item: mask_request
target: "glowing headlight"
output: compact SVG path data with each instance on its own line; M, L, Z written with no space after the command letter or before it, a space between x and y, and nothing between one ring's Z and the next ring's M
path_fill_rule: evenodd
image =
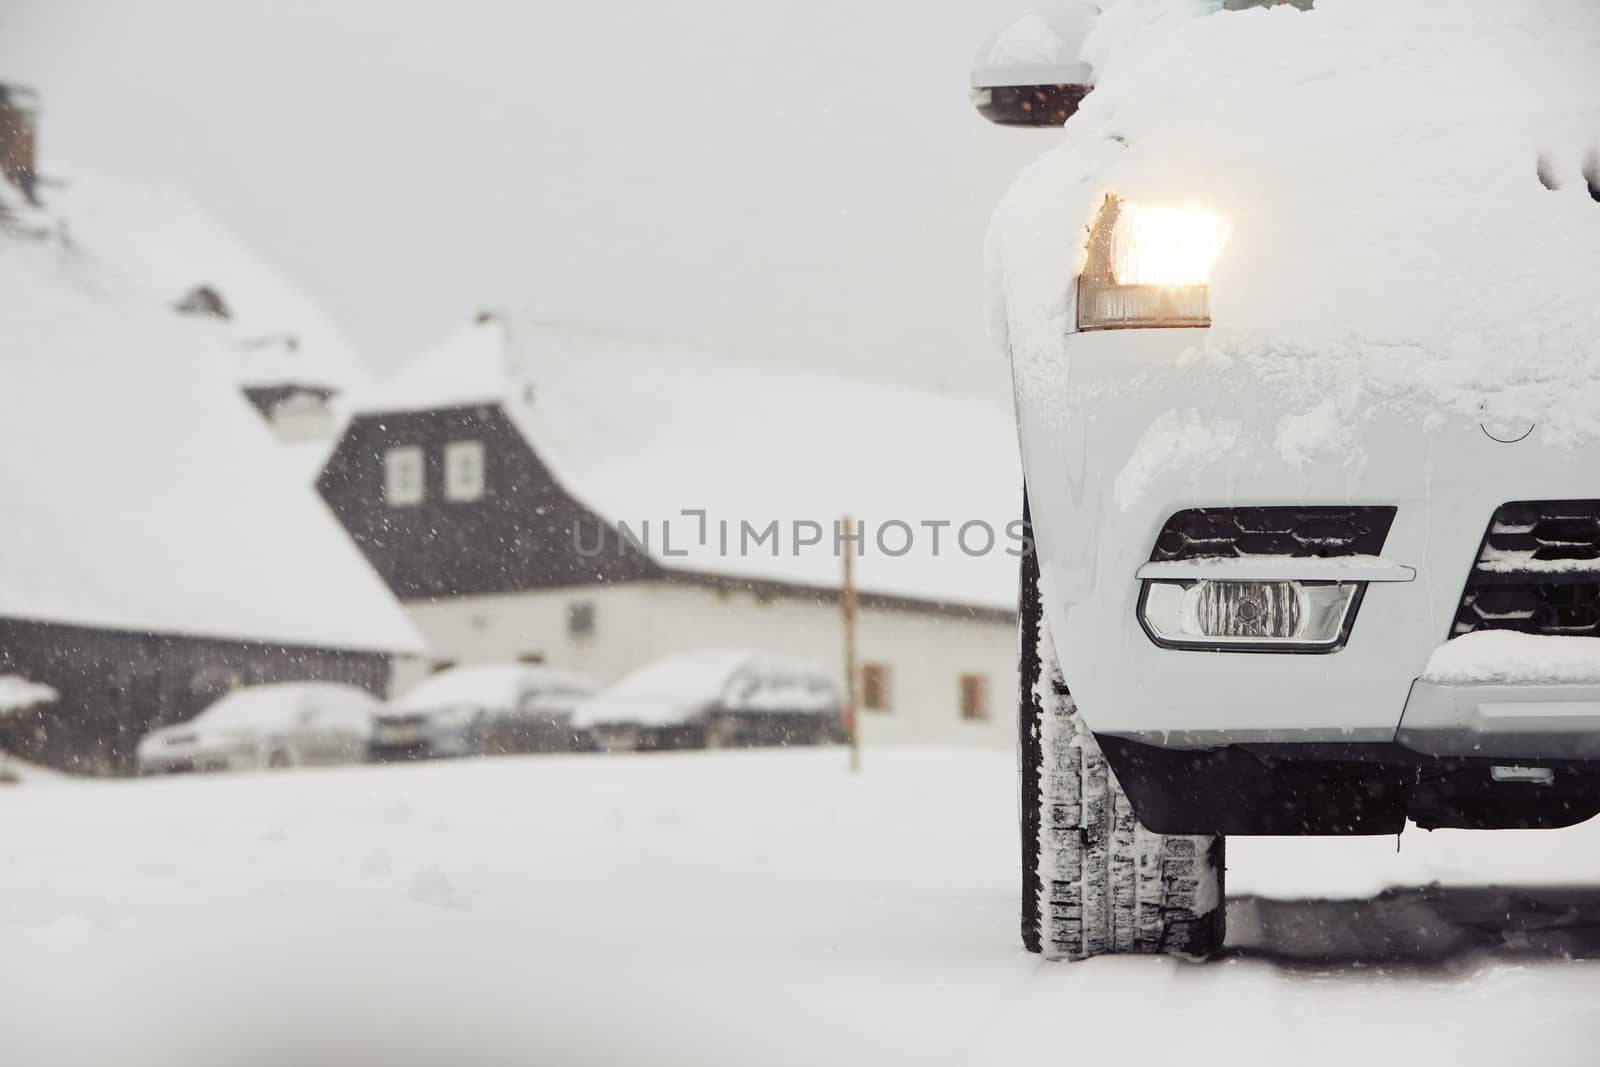
M1121 206L1112 234L1112 270L1116 283L1123 285L1155 285L1178 286L1204 285L1227 236L1227 227L1213 215L1197 209L1175 208L1150 208L1127 202Z
M1148 326L1207 326L1210 322L1206 287L1212 267L1227 237L1228 227L1219 218L1202 210L1191 208L1145 207L1108 196L1090 233L1087 261L1078 286L1078 329L1083 330Z
M1365 583L1232 580L1146 581L1139 603L1139 618L1151 638L1163 647L1239 651L1332 651L1344 644Z

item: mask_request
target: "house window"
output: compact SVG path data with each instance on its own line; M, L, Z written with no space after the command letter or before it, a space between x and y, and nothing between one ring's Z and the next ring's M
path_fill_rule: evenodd
M870 710L888 710L890 702L889 669L887 665L880 663L866 663L862 665L861 678L862 687L861 696L863 708Z
M985 721L989 718L987 678L981 675L971 674L962 674L959 678L959 694L961 719L971 721Z
M396 446L388 449L385 454L384 467L385 502L391 506L412 506L421 503L425 494L424 455L420 446Z
M484 447L480 440L450 442L445 447L446 497L455 501L473 501L483 496L485 488L485 470Z
M595 604L591 601L578 601L570 604L568 614L568 632L570 636L577 637L588 636L594 632L596 624L596 613Z

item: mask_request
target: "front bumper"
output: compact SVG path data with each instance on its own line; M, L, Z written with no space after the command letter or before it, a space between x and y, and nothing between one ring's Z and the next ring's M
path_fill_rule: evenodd
M1294 744L1405 744L1431 756L1600 758L1600 719L1571 707L1590 698L1525 688L1484 696L1439 693L1418 683L1433 652L1448 636L1489 519L1508 500L1600 497L1600 444L1560 448L1533 435L1513 444L1496 441L1474 420L1443 412L1370 410L1344 425L1334 409L1306 411L1306 399L1268 373L1252 379L1237 367L1222 376L1185 355L1205 340L1203 330L1112 330L1069 337L1062 365L1015 367L1021 442L1049 626L1072 693L1094 732L1167 748ZM1188 507L1389 505L1397 510L1382 552L1384 559L1416 573L1414 579L1370 583L1347 641L1335 652L1302 655L1180 650L1157 647L1138 624L1139 573L1168 517ZM1561 705L1509 715L1499 706Z
M369 758L381 762L441 758L459 758L483 754L483 732L477 725L446 725L413 721L385 722L380 720L375 726L368 748Z
M1439 685L1420 680L1412 687L1395 739L1408 749L1428 755L1540 760L1600 760L1600 685L1523 684L1519 685Z
M254 758L236 756L226 752L203 750L185 750L138 756L139 773L143 775L156 775L190 773L211 773L228 771L255 766Z

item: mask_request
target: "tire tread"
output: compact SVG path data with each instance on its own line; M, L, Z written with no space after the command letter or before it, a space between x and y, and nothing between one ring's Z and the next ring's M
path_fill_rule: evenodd
M1225 937L1224 839L1216 835L1159 835L1143 827L1081 716L1058 667L1040 609L1036 561L1031 556L1024 558L1019 615L1019 640L1022 668L1019 714L1023 856L1022 934L1026 947L1049 958L1075 960L1112 953L1166 954L1197 958L1216 955Z

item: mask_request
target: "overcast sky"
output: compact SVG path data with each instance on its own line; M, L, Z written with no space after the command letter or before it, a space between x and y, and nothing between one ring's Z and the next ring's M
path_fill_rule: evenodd
M609 3L377 0L0 0L0 76L32 84L42 92L42 153L126 174L167 178L324 305L376 373L386 373L488 305L511 304L540 314L698 343L739 358L792 362L964 389L996 389L1004 370L983 346L980 243L991 206L1017 169L1051 143L1052 134L991 129L968 107L964 85L969 59L986 32L1029 5L962 0L617 0Z

